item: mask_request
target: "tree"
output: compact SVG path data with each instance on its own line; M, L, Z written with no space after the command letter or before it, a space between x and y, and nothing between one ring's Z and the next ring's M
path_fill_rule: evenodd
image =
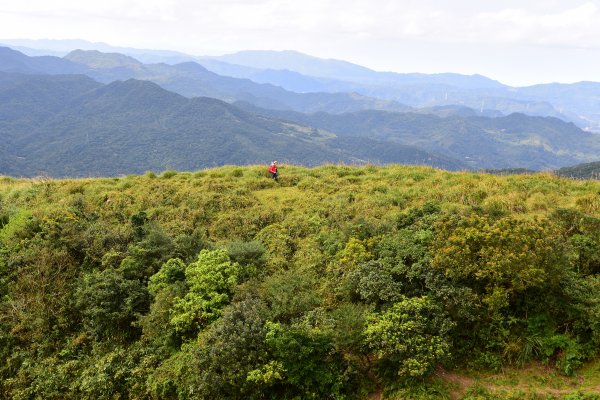
M557 288L565 272L565 266L569 265L564 242L557 231L549 221L531 221L507 217L496 220L473 215L466 218L455 217L441 221L438 225L433 250L432 266L442 271L449 280L456 284L467 286L477 293L482 304L486 306L491 316L514 304L519 295L534 288Z
M95 271L85 275L76 290L75 296L77 305L81 310L84 325L89 333L98 340L109 338L119 338L126 339L135 336L139 331L131 324L138 319L139 315L147 311L149 304L149 295L145 287L139 281L126 279L120 271L108 269L103 271Z
M366 346L378 356L381 360L389 362L390 368L394 369L397 375L404 377L422 377L432 370L435 364L450 356L450 345L448 334L453 325L445 316L441 308L427 297L423 297L405 298L382 313L374 313L367 319L367 323L364 333Z
M189 290L183 297L175 300L173 305L171 323L180 334L189 334L196 333L220 316L224 306L229 303L231 295L235 286L238 282L238 277L241 271L239 264L231 262L225 250L201 250L197 261L188 265L185 270L185 282Z

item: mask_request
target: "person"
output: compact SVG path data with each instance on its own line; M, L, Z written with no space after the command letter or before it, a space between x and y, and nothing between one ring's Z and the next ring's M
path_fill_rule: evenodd
M271 174L272 178L276 181L278 181L277 162L278 161L273 161L268 169L268 170Z

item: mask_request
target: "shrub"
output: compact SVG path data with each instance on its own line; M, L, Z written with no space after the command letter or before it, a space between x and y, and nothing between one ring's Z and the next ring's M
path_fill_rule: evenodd
M364 333L366 346L378 356L380 360L388 361L389 368L393 369L396 375L403 377L421 377L431 372L437 363L449 357L450 349L449 334L452 324L444 314L441 308L426 297L406 298L396 303L389 309L380 313L374 313L367 319L367 323Z

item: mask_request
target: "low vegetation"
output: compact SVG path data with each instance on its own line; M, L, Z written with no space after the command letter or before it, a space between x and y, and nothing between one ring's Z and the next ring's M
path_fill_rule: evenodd
M241 399L365 399L372 395L386 399L443 398L536 398L597 399L597 358L600 347L600 182L570 180L547 174L509 176L448 172L425 167L354 167L330 165L312 169L282 166L278 183L269 178L265 167L227 167L183 173L172 171L117 178L66 180L0 178L0 399ZM520 374L533 368L544 373Z
M574 166L561 168L555 172L559 175L576 179L591 179L600 180L600 162L594 162L590 163L579 164Z

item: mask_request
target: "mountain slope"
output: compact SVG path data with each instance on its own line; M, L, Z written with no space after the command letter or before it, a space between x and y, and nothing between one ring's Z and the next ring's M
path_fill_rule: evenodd
M379 72L365 67L340 60L330 59L324 59L307 55L296 51L242 51L237 53L214 57L199 57L201 63L203 59L223 61L228 63L262 69L271 69L295 71L305 75L359 83L388 83L392 82L405 85L426 83L443 84L466 88L492 88L503 87L501 83L479 75L470 76L450 73L434 74Z
M465 75L448 73L436 74L378 72L361 66L338 60L326 60L292 51L244 51L238 53L216 57L203 58L199 61L212 70L225 73L229 70L238 76L255 80L259 82L276 83L289 90L309 91L317 88L322 92L340 91L345 92L352 91L367 96L396 101L417 108L453 105L464 105L478 110L483 107L507 114L518 112L533 115L556 117L577 123L580 127L600 132L600 83L586 82L571 84L545 84L519 88L513 88L479 75ZM272 73L273 69L288 70L284 73ZM294 71L301 76L293 76Z
M174 66L166 64L144 64L133 58L116 53L102 53L98 51L74 50L63 58L49 56L37 57L30 57L9 48L0 47L0 71L5 72L36 74L85 74L100 82L109 83L118 80L136 79L152 81L167 89L189 97L207 96L229 102L238 101L247 101L262 107L287 109L305 112L325 111L337 113L354 111L366 109L405 110L410 108L393 101L378 99L352 93L314 93L306 94L291 92L270 84L259 84L250 80L221 76L210 71L198 64L191 62L182 63Z
M600 131L600 83L594 82L579 82L571 84L551 84L537 85L520 88L516 90L520 95L530 99L547 101L553 104L557 108L572 117L582 120L581 126L590 130Z
M595 161L597 162L585 163L561 168L554 172L557 174L557 175L567 177L579 179L593 179L600 180L600 161Z
M75 98L102 85L88 77L81 75L28 75L8 73L0 73L0 131L3 143L6 147L6 151L14 146L15 142L21 135L34 131L46 121L60 111ZM17 159L13 159L10 165L21 162ZM20 155L17 151L12 155ZM9 155L3 155L3 159Z
M248 79L241 79L217 75L195 62L186 62L175 65L159 64L143 64L132 58L119 54L77 50L68 54L65 58L82 66L88 68L86 74L104 83L132 78L152 81L166 89L190 97L206 96L229 102L238 101L247 101L262 107L294 110L304 112L326 111L336 113L367 109L404 110L409 108L393 101L377 99L351 93L314 93L306 94L291 92L270 84L259 84Z
M172 64L179 62L198 61L211 71L221 75L249 79L257 83L268 83L294 92L356 93L366 96L405 104L412 107L425 108L454 105L462 105L478 110L486 109L507 115L516 112L532 115L551 116L570 121L587 130L600 132L600 115L597 110L600 96L600 83L582 82L574 84L547 84L521 88L512 88L480 75L399 73L373 71L367 68L340 60L326 60L292 51L275 52L271 51L248 51L217 57L197 57L171 51L124 48L82 41L41 41L13 40L4 42L16 47L26 45L40 49L48 48L48 55L57 50L63 53L76 48L126 54L144 62L161 62ZM233 96L229 93L201 93L198 82L187 80L168 87L156 80L170 90L178 90L185 95L207 95L227 101L244 100L263 107L292 109L282 104L281 99L266 98L259 91L245 96ZM121 71L111 71L112 75L105 69L102 74L89 72L94 78L106 82L131 78L146 79L150 78ZM365 107L343 108L346 112L375 107L391 109L371 104ZM195 85L194 94L185 93L182 88ZM296 108L297 111L335 111L330 109L313 110ZM36 52L28 48L29 54L42 54L43 50ZM64 69L50 73L67 73ZM339 108L334 112L343 112Z
M303 114L286 111L262 110L247 104L237 104L249 111L271 117L311 126L333 132L341 136L349 135L369 138L382 141L389 141L418 147L422 149L464 161L473 168L482 169L516 168L541 169L553 169L582 162L595 160L600 149L600 136L585 132L573 125L554 118L534 117L518 114L495 118L454 116L443 118L434 115L411 113L398 113L372 110L336 115L324 113Z
M252 114L219 100L208 98L188 98L165 90L148 81L129 80L102 85L86 77L41 76L6 74L0 74L0 82L24 82L0 92L0 97L19 87L27 88L10 99L18 99L19 108L9 101L0 101L0 125L7 139L0 151L12 160L0 169L0 174L32 176L46 173L52 176L90 176L141 173L147 170L163 170L168 169L191 170L227 164L263 164L273 159L297 164L314 165L327 162L372 163L390 162L427 164L450 169L463 169L467 166L448 157L437 156L413 147L394 144L388 145L388 152L382 156L367 149L385 145L371 139L361 139L360 146L352 146L351 139L337 140L335 135L321 130ZM48 86L61 85L66 80L72 87L67 84L60 101L49 107L51 96L46 94ZM32 115L32 110L44 110Z
M62 58L50 56L29 57L19 52L6 47L0 47L0 71L18 73L45 74L75 74L85 72L86 68L78 64Z

